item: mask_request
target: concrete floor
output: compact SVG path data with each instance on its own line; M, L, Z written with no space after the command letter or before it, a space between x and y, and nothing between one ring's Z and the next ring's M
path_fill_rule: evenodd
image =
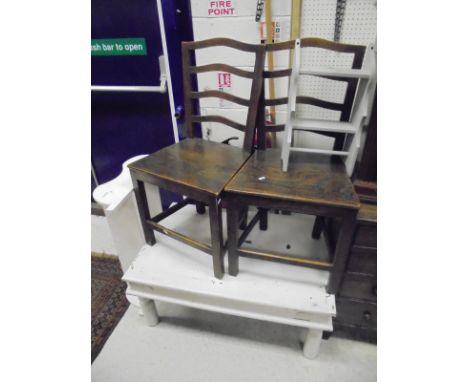
M153 327L145 326L143 317L138 315L138 309L131 305L102 350L92 366L92 380L96 382L195 381L209 382L250 381L328 381L356 381L363 382L376 380L376 345L336 338L332 338L322 343L319 355L315 360L308 360L302 356L302 340L305 334L304 329L198 310L164 303L157 303L161 319L160 325Z

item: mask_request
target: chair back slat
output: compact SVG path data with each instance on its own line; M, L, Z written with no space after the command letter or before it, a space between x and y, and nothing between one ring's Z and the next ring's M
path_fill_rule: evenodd
M243 77L251 79L255 78L254 77L254 73L249 71L237 68L227 64L218 63L216 64L212 64L197 66L190 66L189 71L194 74L199 73L203 73L213 71L221 71L226 72Z
M250 100L239 97L236 96L229 93L227 93L217 90L206 90L208 91L196 92L191 92L191 98L197 99L214 97L215 98L221 98L238 104L244 106L248 107L250 104Z
M184 91L185 119L188 137L194 137L193 123L215 122L224 124L244 133L243 149L247 151L253 151L255 128L255 124L262 86L262 75L265 59L265 45L249 44L226 38L216 38L207 40L188 42L182 42L183 75ZM251 87L249 99L243 98L217 90L195 91L192 81L192 76L201 73L210 72L212 71L225 71L251 80ZM246 52L255 53L255 62L253 71L243 70L224 63L214 63L198 66L192 65L192 52L198 49L212 48L213 47L227 47ZM245 125L241 124L219 115L194 115L193 108L195 100L210 97L215 97L239 104L248 108L247 116Z
M241 131L245 131L245 126L220 115L193 115L192 117L192 121L195 122L201 123L202 122L215 122L224 124L229 126L237 130Z
M295 109L297 104L304 104L314 106L321 108L340 112L340 121L347 122L352 117L353 105L357 95L359 82L359 77L350 71L341 70L336 73L328 73L323 69L321 74L313 74L317 77L345 83L346 87L343 102L333 102L309 96L297 95L297 87L300 85L297 83L292 107ZM353 55L350 69L362 69L364 59L367 47L365 46L339 43L319 38L300 38L300 48L314 48L323 49L340 53L345 53ZM279 43L266 44L266 52L274 52L288 50L293 52L296 45L296 40L291 40ZM290 77L290 82L292 77L293 68L283 69L270 71L264 70L263 75L264 79L284 77ZM335 138L333 150L341 150L343 147L345 134L322 131L316 133ZM285 124L267 125L256 125L260 131L259 135L275 131L275 132L284 130ZM287 105L290 94L286 97L270 99L265 99L262 104L266 107L273 106ZM295 77L299 78L299 74Z

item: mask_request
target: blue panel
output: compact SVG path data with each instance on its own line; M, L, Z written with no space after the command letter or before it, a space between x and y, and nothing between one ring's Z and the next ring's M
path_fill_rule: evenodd
M115 93L93 92L92 97L92 119L91 123L92 135L92 161L99 184L111 180L121 172L121 164L129 158L141 154L148 154L174 143L171 115L168 94L140 93ZM155 86L159 85L159 56L163 54L156 0L92 0L92 39L123 38L146 38L147 56L93 56L91 59L92 85L124 85ZM183 106L183 94L180 41L193 39L189 1L177 0L162 0L163 6L175 104ZM165 206L176 198L168 193L162 192L162 199Z
M92 39L107 38L125 38L140 37L145 38L147 47L147 56L92 56L92 83L96 85L159 85L159 65L158 58L162 53L162 48L156 4L156 0L137 0L133 1L123 0L92 0Z
M174 141L167 94L137 93L92 93L92 150L93 162L98 180L101 183L111 180L121 172L121 164L131 157L141 154L149 154L169 145L175 142Z

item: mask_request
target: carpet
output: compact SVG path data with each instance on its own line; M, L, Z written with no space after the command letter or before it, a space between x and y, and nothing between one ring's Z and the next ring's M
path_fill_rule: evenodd
M123 274L118 258L114 256L92 253L91 260L91 278L92 282L91 289L91 298L92 302L91 315L91 363L97 357L105 343L127 309L129 305L125 295L126 283L120 280Z

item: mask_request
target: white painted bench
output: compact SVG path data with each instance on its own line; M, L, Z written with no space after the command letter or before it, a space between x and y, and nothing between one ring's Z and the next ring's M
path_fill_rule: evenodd
M153 326L159 322L155 301L162 301L210 311L307 328L309 329L303 351L306 357L312 359L317 355L322 337L322 331L332 331L332 317L336 315L335 297L326 293L325 288L329 272L289 265L244 258L239 259L245 264L240 267L243 271L236 277L225 274L221 281L212 276L211 256L156 232L157 243L152 247L145 245L122 278L128 283L127 296L137 296L148 325ZM281 216L271 214L268 231L252 231L250 238L257 246L262 244L271 246L280 245L285 227L299 237L301 233L296 231L310 226L310 222L305 224L301 215ZM201 236L209 236L208 224L204 215L195 215L193 206L187 206L168 220L168 226L181 227L194 231L198 230ZM309 240L320 252L324 244ZM297 250L302 244L296 244L291 240L291 247ZM295 238L288 234L289 239Z

